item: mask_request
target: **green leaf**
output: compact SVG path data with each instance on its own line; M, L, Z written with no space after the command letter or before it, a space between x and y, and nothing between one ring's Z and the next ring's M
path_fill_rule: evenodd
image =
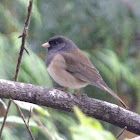
M95 119L90 117L88 117L83 113L81 112L79 108L75 107L74 106L74 111L80 123L80 124L76 126L70 127L70 130L72 134L73 140L79 140L77 139L84 140L93 140L91 139L98 140L115 140L115 138L110 132L103 130L103 128L99 122Z
M117 56L118 55L114 54L116 53L111 50L104 49L101 53L101 51L97 53L98 60L99 58L104 64L108 66L108 69L109 67L111 71L118 77L120 77L120 65L121 65Z
M48 109L43 109L42 107L35 104L25 102L21 101L15 101L18 105L19 107L25 110L31 111L30 110L30 109L34 109L40 113L41 114L45 116L50 117L50 113L46 110Z
M102 126L101 125L96 119L89 117L86 116L80 109L75 106L74 109L74 111L79 121L82 126L86 126L100 130L102 130Z
M20 124L25 125L21 117L15 116L8 116L6 120L7 123ZM37 123L33 122L35 121L30 120L29 125L33 127L37 127L38 126ZM0 123L4 122L3 121L3 117L0 118Z
M102 130L98 130L90 128L92 127L80 126L76 126L78 127L73 127L70 129L72 133L73 140L93 140L91 139L96 140L116 140L114 136L109 132Z

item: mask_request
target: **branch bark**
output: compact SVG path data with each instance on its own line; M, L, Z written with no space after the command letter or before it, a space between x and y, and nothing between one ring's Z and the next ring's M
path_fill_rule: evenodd
M136 134L140 135L140 115L137 114L128 110L122 108L116 105L103 101L98 100L96 99L90 98L84 95L72 95L72 94L57 90L58 89L51 89L33 85L29 84L22 83L4 80L0 78L0 98L10 98L16 100L24 101L37 104L57 109L60 109L65 111L72 112L73 110L73 106L75 105L79 107L83 112L90 116L110 123L122 128L127 127L127 130Z

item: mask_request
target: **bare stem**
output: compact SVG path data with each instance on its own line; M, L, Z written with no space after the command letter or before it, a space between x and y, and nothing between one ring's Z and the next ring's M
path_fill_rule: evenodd
M17 108L22 118L27 129L32 139L33 140L35 140L34 136L33 136L29 126L29 123L28 125L25 119L24 115L18 105L13 101Z
M43 124L33 111L32 110L32 115L33 117L39 125L46 133L51 139L51 140L55 140L55 139L51 133L49 131Z
M18 81L18 77L20 69L22 58L24 50L26 50L26 53L27 51L29 55L29 53L25 47L25 44L26 38L28 34L28 30L30 22L32 8L33 4L33 0L31 0L29 1L28 12L27 17L25 21L25 24L22 35L19 36L22 37L22 41L19 54L18 58L17 67L16 65L16 70L14 78L14 81ZM4 119L2 123L2 125L0 131L0 140L2 136L2 132L4 128L4 126L6 122L7 117L10 107L10 106L12 102L11 98L8 103L8 106L5 114ZM29 132L29 130L27 124L25 123L26 126ZM19 109L21 113L21 110L20 109L17 105L18 111ZM26 122L24 119L24 117L22 117L23 121ZM31 137L32 138L31 132L29 133ZM23 115L22 113L21 115Z

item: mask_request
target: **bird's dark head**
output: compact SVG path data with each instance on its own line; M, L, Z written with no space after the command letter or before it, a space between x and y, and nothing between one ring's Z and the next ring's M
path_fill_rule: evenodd
M76 45L72 42L74 41L72 41L66 37L57 35L57 36L52 37L49 41L43 44L42 46L48 48L48 53L50 53L63 52L64 51L65 52L70 51L76 48Z

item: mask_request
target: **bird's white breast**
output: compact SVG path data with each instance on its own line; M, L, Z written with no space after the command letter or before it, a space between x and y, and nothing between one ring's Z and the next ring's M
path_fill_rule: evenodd
M75 77L70 73L66 71L66 66L64 58L60 54L56 54L53 59L49 65L47 69L51 77L60 85L64 87L72 88L74 89L78 89L84 87L88 85L89 84Z

